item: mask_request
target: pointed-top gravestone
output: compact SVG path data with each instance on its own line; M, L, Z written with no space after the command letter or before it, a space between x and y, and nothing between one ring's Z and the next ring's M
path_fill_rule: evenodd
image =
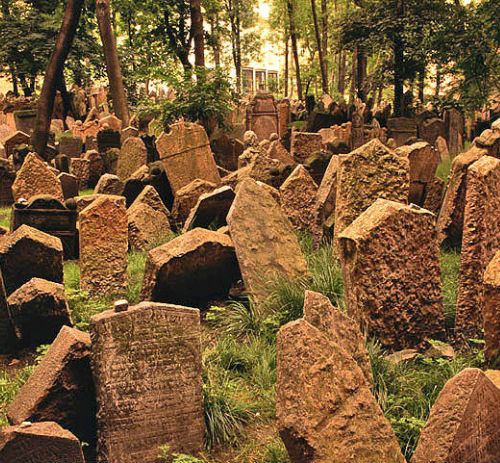
M141 138L137 137L129 137L124 142L121 148L117 165L117 174L120 180L124 181L127 179L142 166L147 164L148 158L147 148Z

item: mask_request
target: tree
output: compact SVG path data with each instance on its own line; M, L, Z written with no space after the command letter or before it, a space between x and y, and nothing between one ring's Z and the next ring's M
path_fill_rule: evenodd
M320 68L323 93L327 94L329 92L328 87L328 82L326 64L324 58L322 41L320 37L320 32L319 25L317 17L316 9L315 0L311 0L311 9L312 13L316 39L317 48L318 52Z
M96 9L99 28L103 48L113 104L113 108L116 115L123 123L124 127L128 126L129 120L129 115L127 102L116 45L115 39L111 25L110 5L108 0L96 0Z
M204 34L203 17L201 9L201 4L200 0L190 0L191 22L191 33L194 42L194 46L195 66L204 67L205 65L205 49Z
M292 47L292 52L294 60L296 77L297 88L297 92L299 100L303 100L303 95L302 82L301 78L299 57L298 53L297 36L296 28L295 23L294 0L287 0L287 7L289 27L290 36Z
M34 151L44 158L48 139L55 95L56 93L56 87L63 74L64 64L69 53L77 29L83 6L84 0L67 0L63 22L53 51L49 60L40 97L38 103L34 130L32 135L31 142Z

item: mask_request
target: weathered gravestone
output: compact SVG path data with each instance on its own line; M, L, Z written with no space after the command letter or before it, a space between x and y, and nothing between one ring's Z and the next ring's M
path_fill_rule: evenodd
M230 289L239 279L240 275L233 245L230 238L224 234L199 228L188 232L161 246L152 250L148 254L141 293L141 299L162 302L190 305L203 308L212 301L227 297Z
M203 194L208 193L216 189L217 185L214 183L199 179L196 179L191 182L180 189L176 192L171 212L172 216L172 221L181 229L191 210L196 204L199 198Z
M272 93L258 92L252 99L246 109L246 129L255 132L259 141L265 140L269 140L271 134L279 132L279 122L278 109Z
M299 245L298 240L289 221L266 188L260 185L252 179L245 179L239 186L237 193L227 217L231 237L234 243L236 254L246 288L256 300L261 300L267 297L269 281L279 277L291 280L308 277L309 273L308 267Z
M43 344L50 344L55 338L63 325L72 326L71 319L63 285L38 278L33 278L11 294L8 299L9 313L17 336L24 346L37 346Z
M111 174L103 174L100 178L94 190L94 194L98 194L121 195L125 186L118 176Z
M169 134L162 133L156 143L160 159L163 165L171 187L174 194L183 187L198 178L219 185L221 181L213 155L210 149L209 141L205 130L200 125L180 122L172 125Z
M298 165L282 185L280 188L281 202L281 208L290 221L294 229L300 231L313 231L315 220L315 204L318 187L309 173L302 165Z
M435 118L429 118L424 120L418 127L419 137L435 147L436 145L436 140L440 137L445 137L446 133L444 121L441 119L433 117Z
M63 247L60 239L26 225L22 226L0 241L0 265L3 275L7 295L11 294L17 289L35 277L58 283L63 283Z
M88 188L94 188L105 169L105 163L102 155L98 151L94 150L90 150L84 154L83 159L89 162L89 167L88 179L87 184Z
M398 156L395 152L384 146L379 140L375 139L346 155L339 155L340 163L337 175L337 190L335 216L335 247L337 247L338 237L355 219L379 198L406 203L408 199L410 178L409 171L409 162L407 158Z
M110 129L102 129L97 132L97 150L101 153L106 153L109 149L116 148L120 149L121 145L121 136L120 132Z
M192 208L190 213L184 224L183 233L198 227L207 228L211 226L221 227L227 225L227 216L235 196L235 194L231 187L225 186L208 193L202 194L198 199L196 205Z
M25 132L17 131L2 141L3 146L4 145L6 156L7 158L11 156L14 152L15 147L19 145L25 145L29 144L30 138Z
M423 206L425 199L428 184L433 181L438 165L440 161L438 153L433 146L426 142L420 142L410 145L406 145L396 149L396 154L409 159L410 167L410 188L408 201L419 206Z
M27 423L17 426L13 426L2 428L0 432L0 463L85 463L80 444L75 436L70 432L64 429L55 422L41 422L39 423Z
M19 111L14 111L13 114L16 127L16 130L23 132L30 135L33 131L35 124L36 114L36 110L21 110Z
M58 171L62 173L69 173L70 167L70 159L67 155L61 154L60 154L56 156L54 160L55 166Z
M63 192L63 196L65 200L78 196L79 192L78 179L74 175L67 173L63 172L57 176L58 180L60 181Z
M488 129L481 133L481 135L474 140L474 144L480 148L488 150L488 155L496 158L500 157L500 132Z
M428 210L432 212L438 216L442 205L444 196L445 188L445 181L438 177L434 177L432 181L426 185L425 197L423 205L423 208Z
M64 325L39 364L35 369L28 380L21 388L7 410L7 415L10 423L19 425L24 422L53 421L74 434L80 441L89 444L84 449L86 457L92 462L95 456L96 434L96 417L95 393L90 364L90 338L88 334Z
M125 198L117 196L101 195L80 213L79 219L80 227L80 287L82 291L88 291L91 296L120 292L124 290L127 284L128 246L128 231L125 204Z
M463 140L464 124L463 115L457 109L453 108L448 110L444 112L444 118L446 131L446 135L449 151L452 156L456 156L462 151L463 145Z
M467 179L467 171L469 166L488 153L485 150L474 147L472 149L455 157L452 163L451 170L448 180L448 185L443 202L437 224L438 232L438 237L441 243L445 240L449 243L455 245L461 243L462 237L465 206L465 202Z
M14 199L12 193L12 185L15 180L16 174L15 169L12 163L8 160L0 158L0 205L9 205L13 203Z
M417 137L417 124L415 119L403 117L399 117L397 118L392 118L387 121L388 132L388 136L393 139L398 147L403 145L410 139Z
M133 137L139 137L139 131L137 128L129 126L121 131L121 142L122 146L123 144L128 138Z
M436 238L435 215L416 206L409 206L396 202L379 199L339 235L340 253L347 311L372 336L376 337L382 345L393 350L423 346L427 340L439 340L445 338L444 325L439 246Z
M467 187L465 201L464 221L461 253L460 274L456 315L455 332L456 336L462 340L475 339L482 337L481 332L483 325L481 306L481 283L485 269L500 247L500 160L484 155L467 169Z
M118 159L117 168L117 176L123 181L130 177L136 170L147 163L148 157L146 146L140 137L128 137L122 145Z
M485 358L489 365L493 365L498 368L500 365L500 251L498 251L488 265L484 274L483 282L481 306L482 310L485 345Z
M90 174L90 170L91 164L90 160L83 158L71 158L70 163L70 170L71 174L75 176L78 180L79 188L81 190L86 190L89 186Z
M11 320L9 312L5 287L1 270L0 271L0 354L4 354L13 352L17 346L17 340Z
M128 231L129 246L133 249L137 249L143 251L147 251L166 242L174 237L169 220L169 213L155 189L148 184L127 211Z
M333 307L325 307L321 314L309 314L306 307L306 318L289 323L281 328L278 335L278 365L276 413L280 435L286 447L292 463L401 463L405 462L395 435L370 390L370 382L350 352L344 348L344 326L328 326L328 318L337 316ZM347 331L356 332L353 321ZM343 323L350 323L344 318ZM364 362L368 359L363 354Z
M447 143L445 138L440 136L436 139L435 144L436 148L440 156L441 161L442 161L450 159L450 154L449 152Z
M500 453L500 407L500 391L486 375L483 371L473 368L467 368L447 382L432 408L429 419L421 434L418 445L411 461L413 463L492 463L498 461Z
M168 445L171 451L189 454L199 451L203 444L205 428L203 414L202 371L199 310L178 306L145 302L120 312L108 311L92 317L90 324L92 351L91 363L97 393L98 461L113 463L156 463L160 447Z
M322 149L322 138L321 134L315 133L310 133L294 131L291 137L291 145L290 154L297 163L305 164L303 163L314 153Z
M59 139L59 153L67 156L70 158L76 158L81 157L83 150L83 141L81 137L64 136Z
M15 180L12 186L13 197L17 201L22 198L28 200L34 196L44 194L52 195L60 201L64 201L64 197L61 184L56 175L50 170L49 166L34 153L30 153L25 159L21 168L18 172Z

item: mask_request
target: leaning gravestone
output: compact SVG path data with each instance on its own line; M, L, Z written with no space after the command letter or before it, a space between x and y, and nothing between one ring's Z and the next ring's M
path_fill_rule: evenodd
M273 278L282 277L293 280L310 276L307 263L303 255L297 238L289 221L282 212L279 206L265 188L252 179L245 179L240 184L227 218L231 237L234 243L236 253L245 285L248 291L258 300L264 299L268 292L266 287Z
M282 211L286 214L295 230L312 232L315 221L315 204L318 187L309 173L302 165L298 165L295 169L280 187L281 205Z
M13 197L17 201L22 198L28 200L34 196L44 194L53 196L59 200L64 202L64 197L62 187L60 182L56 176L45 162L40 159L35 153L29 153L26 157L22 166L18 172L15 180L12 186Z
M298 163L304 164L307 159L313 154L321 150L323 141L321 134L301 132L293 131L291 138L291 146L290 153L294 160Z
M138 169L142 166L147 164L148 156L146 146L140 137L128 137L122 145L118 159L117 168L117 175L123 182L127 179Z
M325 333L321 326L314 326L303 319L289 323L281 328L278 335L278 359L276 412L280 436L285 444L292 463L405 463L396 436L370 390L370 384L361 368L342 344L338 344Z
M37 423L26 423L16 426L5 427L0 430L0 463L85 463L80 444L77 438L70 432L64 429L55 422L41 422Z
M17 345L17 341L12 323L10 319L10 316L8 308L7 298L1 270L0 271L0 354L10 353L14 351Z
M156 463L161 446L169 446L170 451L191 454L200 450L203 444L205 428L203 414L202 371L200 329L200 316L198 310L179 306L145 302L120 312L111 310L92 317L90 324L92 351L91 363L96 387L97 399L98 461L128 463Z
M210 148L209 140L205 131L200 125L189 123L179 122L172 125L169 134L162 133L156 143L157 149L174 195L180 189L197 178L203 180L219 185L221 181L213 155Z
M346 155L339 155L340 163L337 175L337 188L335 220L335 248L337 245L338 235L379 198L395 201L402 203L408 203L410 177L409 172L409 162L407 158L398 156L395 152L383 145L377 138Z
M258 92L252 99L248 105L246 111L246 130L252 130L257 136L259 141L265 140L269 140L271 134L279 132L279 122L278 109L272 93Z
M14 152L15 147L19 145L29 144L30 138L26 133L20 131L16 131L16 132L4 139L2 143L4 145L6 156L7 158L11 156Z
M455 335L460 339L480 338L483 325L481 296L482 280L485 269L500 247L500 160L489 156L483 156L468 168L467 175L467 188L465 198L465 207L460 269L460 276L456 314Z
M65 200L78 196L79 192L78 179L74 175L67 173L63 172L57 176L58 180L60 181L63 192L63 195Z
M500 364L500 251L498 251L488 265L484 274L482 294L482 305L485 346L485 356L486 362L490 365L495 365L497 368Z
M86 190L89 186L90 174L91 174L90 170L91 164L90 160L83 158L71 158L70 164L70 168L71 174L75 176L78 180L79 190Z
M90 366L90 338L88 334L69 327L64 326L28 380L21 388L7 410L7 415L10 423L19 425L27 421L54 421L64 428L72 432L79 440L88 444L84 449L87 458L91 458L95 452L96 438L96 430L95 415L96 411L94 386Z
M81 157L83 150L83 141L81 137L62 136L59 141L59 153L67 156L70 158L76 158Z
M500 454L500 414L498 406L500 402L500 391L482 370L474 368L467 368L447 382L432 408L428 422L423 429L411 463L492 463L497 461Z
M347 312L372 336L377 338L383 346L395 350L420 347L429 339L440 340L445 339L439 246L436 238L435 215L416 206L409 206L396 202L379 199L339 235L339 242Z
M446 241L450 244L456 245L461 243L462 237L465 206L465 200L467 185L467 172L469 167L483 156L487 154L486 150L474 147L472 149L455 157L452 164L449 176L447 188L438 220L437 226L438 230L438 235L440 242Z
M101 195L80 213L79 219L80 225L80 266L81 270L80 283L81 290L88 291L92 297L109 293L115 293L124 290L127 284L128 244L128 231L125 204L125 198L119 196Z
M149 252L147 257L141 294L141 299L162 302L194 306L204 308L212 301L227 298L230 289L240 278L240 274L233 244L228 236L222 233L196 228Z

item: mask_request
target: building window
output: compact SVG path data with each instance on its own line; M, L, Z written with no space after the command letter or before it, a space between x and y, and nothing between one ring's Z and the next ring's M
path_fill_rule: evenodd
M255 72L256 78L256 85L258 90L260 90L264 91L267 89L266 80L266 73L264 70L260 70Z

